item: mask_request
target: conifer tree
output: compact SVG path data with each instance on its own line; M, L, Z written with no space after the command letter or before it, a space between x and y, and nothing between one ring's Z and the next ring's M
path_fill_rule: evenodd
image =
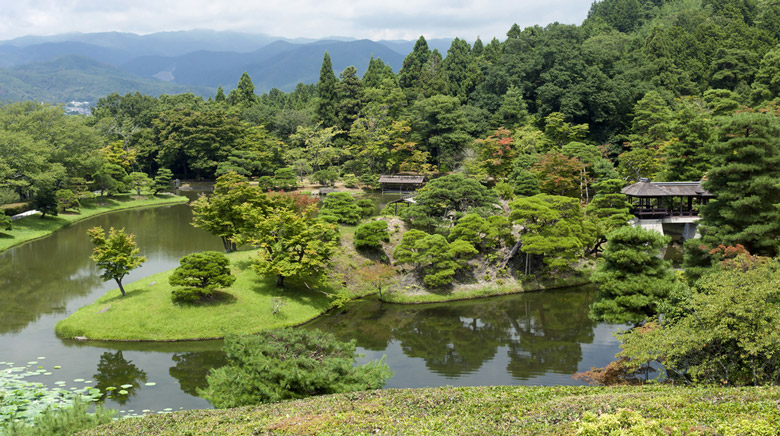
M667 297L674 284L674 276L670 263L658 257L659 250L668 243L669 239L657 232L639 227L623 226L608 235L608 242L602 258L591 278L593 282L600 284L600 290L596 301L591 305L590 316L595 320L613 323L638 323L657 313L659 303Z
M780 210L777 206L780 202L780 180L776 177L780 172L780 120L770 113L742 113L733 115L720 131L720 141L712 146L714 166L708 173L703 187L717 197L703 207L701 231L704 241L714 245L731 245L742 244L750 253L775 257L780 250Z
M316 112L318 120L326 127L337 126L337 79L333 71L330 54L326 51L324 55L317 87L318 94Z
M431 54L424 36L420 36L415 45L412 52L404 59L402 67L399 72L398 76L400 85L403 89L410 101L415 99L419 91L419 80L423 69Z
M237 88L231 91L227 99L228 103L233 106L242 106L246 107L250 106L258 101L258 97L254 92L254 86L252 81L247 72L244 72L241 77L238 83Z

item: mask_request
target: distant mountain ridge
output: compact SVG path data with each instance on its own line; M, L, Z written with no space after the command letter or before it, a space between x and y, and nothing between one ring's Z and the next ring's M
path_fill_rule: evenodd
M299 83L316 83L324 52L329 51L336 76L347 66L354 65L362 76L371 57L380 58L396 71L400 69L403 59L413 48L415 41L375 41L336 37L319 40L278 38L268 35L206 30L176 32L163 32L146 35L116 32L63 34L50 36L28 36L0 42L0 101L30 99L55 102L76 101L91 101L111 92L139 92L153 94L189 91L199 95L213 95L214 90L220 85L227 91L234 88L241 74L246 70L253 80L258 94L276 88L289 92ZM437 48L445 56L452 39L428 40L430 49Z

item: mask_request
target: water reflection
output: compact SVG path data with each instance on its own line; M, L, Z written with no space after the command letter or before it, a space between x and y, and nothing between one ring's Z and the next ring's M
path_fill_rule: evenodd
M586 310L595 297L594 287L581 287L575 289L553 292L535 293L431 306L398 306L382 304L375 299L357 303L344 311L312 322L306 326L331 331L343 340L355 339L358 346L366 350L391 352L396 342L406 358L421 358L430 372L450 378L459 378L482 370L487 361L505 361L505 370L516 380L524 380L547 373L570 374L576 372L583 357L583 344L591 344L594 340L595 323L588 318ZM387 356L392 360L397 357Z
M104 283L94 263L90 258L92 247L86 234L88 228L98 225L105 227L126 228L127 232L135 234L137 243L142 255L147 256L147 262L139 269L132 272L124 282L128 283L139 278L175 267L180 257L193 252L220 247L217 239L206 232L192 227L190 209L186 204L148 209L132 210L95 217L84 222L73 224L45 238L13 248L0 254L0 295L4 303L0 306L0 334L19 332L45 314L64 314L68 303L79 297L87 296L96 291L116 288L115 282Z
M170 376L178 380L181 390L193 396L197 396L197 390L207 387L206 376L211 369L223 366L227 363L225 355L222 351L205 351L199 352L178 353L172 355L172 360L176 363L169 371Z
M111 395L112 399L120 405L124 405L128 400L136 395L138 388L148 380L147 373L140 369L129 360L125 359L121 350L114 352L105 352L101 354L99 362L97 366L97 372L93 377L97 382L97 388L106 395ZM110 391L106 389L110 387L116 388ZM126 394L119 393L126 390ZM129 387L126 385L133 385Z

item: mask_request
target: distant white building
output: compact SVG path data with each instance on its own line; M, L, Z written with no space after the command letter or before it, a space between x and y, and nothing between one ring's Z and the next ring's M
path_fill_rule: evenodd
M91 115L90 101L77 102L79 101L71 101L65 105L65 109L66 113L71 114Z

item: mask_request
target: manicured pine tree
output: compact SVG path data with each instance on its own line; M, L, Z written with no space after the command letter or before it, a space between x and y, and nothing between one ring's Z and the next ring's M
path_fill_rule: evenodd
M675 284L674 274L670 264L658 256L659 250L667 244L670 239L657 232L639 227L623 226L609 234L606 248L596 270L592 275L591 280L601 286L596 302L590 306L590 315L594 320L615 323L638 323L657 314L659 303L666 298Z
M780 250L780 210L777 206L780 202L780 180L777 176L780 172L780 119L769 113L740 113L732 116L720 131L720 141L712 146L713 166L702 186L717 197L703 207L701 229L704 241L712 245L743 245L750 253L768 256L776 256Z

